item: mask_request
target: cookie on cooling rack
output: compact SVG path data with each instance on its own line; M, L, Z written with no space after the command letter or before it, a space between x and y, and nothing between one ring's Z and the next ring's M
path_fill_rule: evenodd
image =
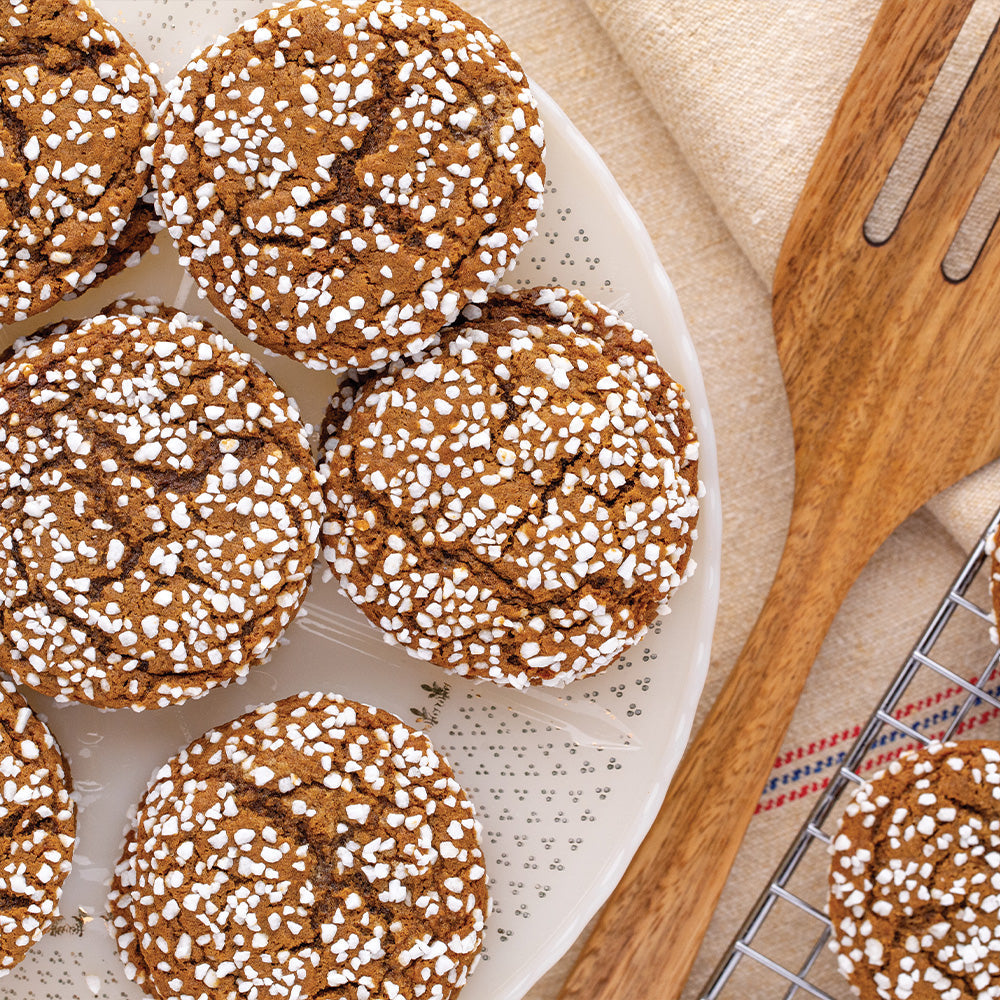
M142 802L114 876L109 902L111 927L129 978L162 1000L219 1000L239 996L455 998L478 957L489 902L475 815L449 765L425 737L388 712L331 695L304 693L261 707L197 739L157 771Z
M993 623L991 627L991 636L994 643L1000 644L1000 632L998 632L998 622L1000 622L1000 550L1000 526L997 531L987 539L986 552L991 561L990 578L990 593L992 604L992 611Z
M33 0L5 4L0 20L0 242L0 324L22 320L86 289L121 269L150 246L157 226L147 188L150 145L156 137L157 83L145 61L86 0Z
M985 1000L998 995L1000 971L1000 742L959 742L933 745L906 753L869 781L860 785L846 808L831 846L829 913L833 930L831 945L854 992L866 1000L897 1000L902 996Z
M316 554L323 502L317 473L296 407L254 361L200 321L157 305L125 301L89 321L56 325L48 336L23 340L0 365L0 663L21 682L49 696L107 707L151 708L179 702L244 675L268 653L294 615L307 587Z
M63 883L70 870L76 839L76 811L70 792L69 772L50 730L35 714L10 682L0 677L0 772L4 779L0 796L0 976L5 975L43 935L56 916Z
M542 131L523 70L502 40L485 25L447 0L321 0L273 7L194 56L169 89L155 156L160 206L183 263L212 304L261 345L319 369L373 368L427 345L465 303L484 299L533 232L543 186Z
M342 385L327 414L325 461L328 472L324 554L345 592L392 642L451 671L518 687L534 684L559 685L603 669L642 635L692 568L690 554L698 512L697 443L683 389L659 365L648 339L609 310L565 289L541 288L495 296L482 306L470 306L434 349Z

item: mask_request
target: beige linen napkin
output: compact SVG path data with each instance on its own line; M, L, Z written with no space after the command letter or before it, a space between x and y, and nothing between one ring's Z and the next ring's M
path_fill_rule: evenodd
M529 73L548 90L602 155L644 221L677 290L701 359L718 440L724 531L721 599L711 669L701 707L702 716L716 694L756 617L775 570L787 526L792 480L792 438L769 317L769 291L778 250L808 171L877 10L874 0L617 0L467 0L467 6L496 27L518 51ZM911 646L1000 499L1000 471L994 466L944 493L901 527L878 552L848 596L813 669L781 753L789 757L812 745L842 747L852 727L864 719ZM808 782L799 781L794 798L771 791L751 826L684 995L694 998L815 800ZM757 999L784 996L781 984L755 967L726 995ZM553 1000L576 950L530 991L528 1000ZM793 944L814 930L791 922L781 933ZM977 639L954 651L956 656L985 656ZM848 995L834 973L827 986L835 996ZM774 771L776 782L789 776L789 767Z

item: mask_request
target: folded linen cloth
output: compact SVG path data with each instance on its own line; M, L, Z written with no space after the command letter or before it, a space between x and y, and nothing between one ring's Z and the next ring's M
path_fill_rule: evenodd
M770 286L780 245L811 165L879 6L874 0L755 0L747 5L715 0L467 0L467 6L507 37L532 77L545 87L602 155L645 223L680 297L705 376L718 442L724 527L721 602L701 716L714 699L764 600L783 544L791 498L793 444L770 321ZM878 552L851 591L821 651L684 993L694 999L807 813L838 756L885 688L1000 500L1000 467L993 465L948 490L907 521ZM781 982L754 966L727 995L755 1000L785 995ZM529 1000L554 1000L575 955L575 947L528 994ZM956 649L954 656L984 657L988 652L977 637ZM976 9L984 24L1000 12L1000 0L980 0ZM782 931L790 943L814 930L791 923ZM847 997L845 985L831 972L830 995Z
M871 0L759 0L752 4L730 4L714 0L586 0L679 147L733 237L768 288L771 284L780 247L805 181L880 4ZM1000 466L996 465L934 499L928 507L964 547L972 543L1000 501ZM940 133L958 91L1000 13L997 0L981 0L974 7L936 86L945 98L928 108L931 138ZM918 151L910 158L917 168L923 160Z

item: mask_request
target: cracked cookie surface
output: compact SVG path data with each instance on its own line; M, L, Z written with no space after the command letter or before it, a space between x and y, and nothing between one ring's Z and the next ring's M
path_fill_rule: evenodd
M440 345L378 373L343 383L327 414L325 453L328 511L324 529L324 554L345 592L391 641L452 671L519 687L535 684L559 685L604 668L641 636L691 569L690 552L698 512L697 443L682 388L661 368L646 337L603 307L564 289L542 288L494 296L483 306L468 306L459 323L445 331Z
M155 107L158 86L146 62L86 0L33 0L29 3L6 4L0 25L0 324L22 320L109 277L147 249L158 226L146 197L151 144L156 138Z
M522 69L499 36L448 0L425 4L410 0L305 0L268 10L195 56L168 90L156 160L160 205L183 262L211 302L253 340L317 369L373 368L427 345L467 302L482 300L533 232L543 190L542 130Z
M937 744L905 754L859 787L846 808L831 846L829 913L833 928L831 947L854 992L867 1000L989 1000L1000 996L1000 742L967 742Z
M69 871L76 842L76 809L69 792L69 774L59 748L49 730L8 680L0 677L0 774L3 780L0 803L0 977L21 960L31 945L40 939L56 915L63 883Z
M129 976L155 998L219 1000L248 996L448 1000L458 994L479 954L488 900L477 822L448 762L419 734L390 713L333 695L304 693L259 708L199 738L158 771L140 805L114 877L109 899L111 928Z
M158 707L196 697L245 673L265 657L292 618L309 583L322 514L321 488L296 407L256 363L198 320L168 309L160 317L141 304L122 303L128 314L102 315L39 340L27 337L0 365L0 660L17 680L47 695L109 707Z

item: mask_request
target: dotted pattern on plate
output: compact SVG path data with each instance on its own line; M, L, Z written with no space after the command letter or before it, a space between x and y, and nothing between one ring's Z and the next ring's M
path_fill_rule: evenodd
M3 1000L140 1000L142 992L126 980L104 924L106 884L119 849L128 806L138 800L153 769L192 738L262 702L306 689L334 691L390 709L410 724L423 726L450 760L484 823L483 845L494 902L483 959L463 993L463 1000L515 1000L571 943L566 929L597 907L592 897L622 856L622 845L648 816L649 789L662 780L663 761L679 726L674 711L694 644L675 641L684 612L659 620L640 644L602 674L559 691L518 692L452 678L389 647L330 581L317 581L304 608L269 664L256 668L245 685L217 692L200 702L139 717L126 712L99 715L91 709L30 699L44 712L72 763L80 816L80 845L57 926L0 985ZM634 256L617 255L598 232L616 212L606 205L601 225L592 225L596 209L578 169L572 139L549 128L547 157L550 181L536 239L530 243L510 280L518 285L563 283L630 315L631 298L621 290L640 281ZM164 80L186 61L192 47L227 31L261 7L215 0L140 0L127 4L106 4L103 13L159 64ZM160 237L160 252L117 280L139 294L160 294L179 307L212 316L208 304L194 298L167 239ZM307 420L319 421L331 383L288 362L266 358L267 369L298 399ZM71 305L68 316L99 307L119 291L113 290ZM660 347L672 335L648 329L668 370L673 360ZM688 583L673 604L696 606ZM232 336L232 328L213 315L221 330Z

